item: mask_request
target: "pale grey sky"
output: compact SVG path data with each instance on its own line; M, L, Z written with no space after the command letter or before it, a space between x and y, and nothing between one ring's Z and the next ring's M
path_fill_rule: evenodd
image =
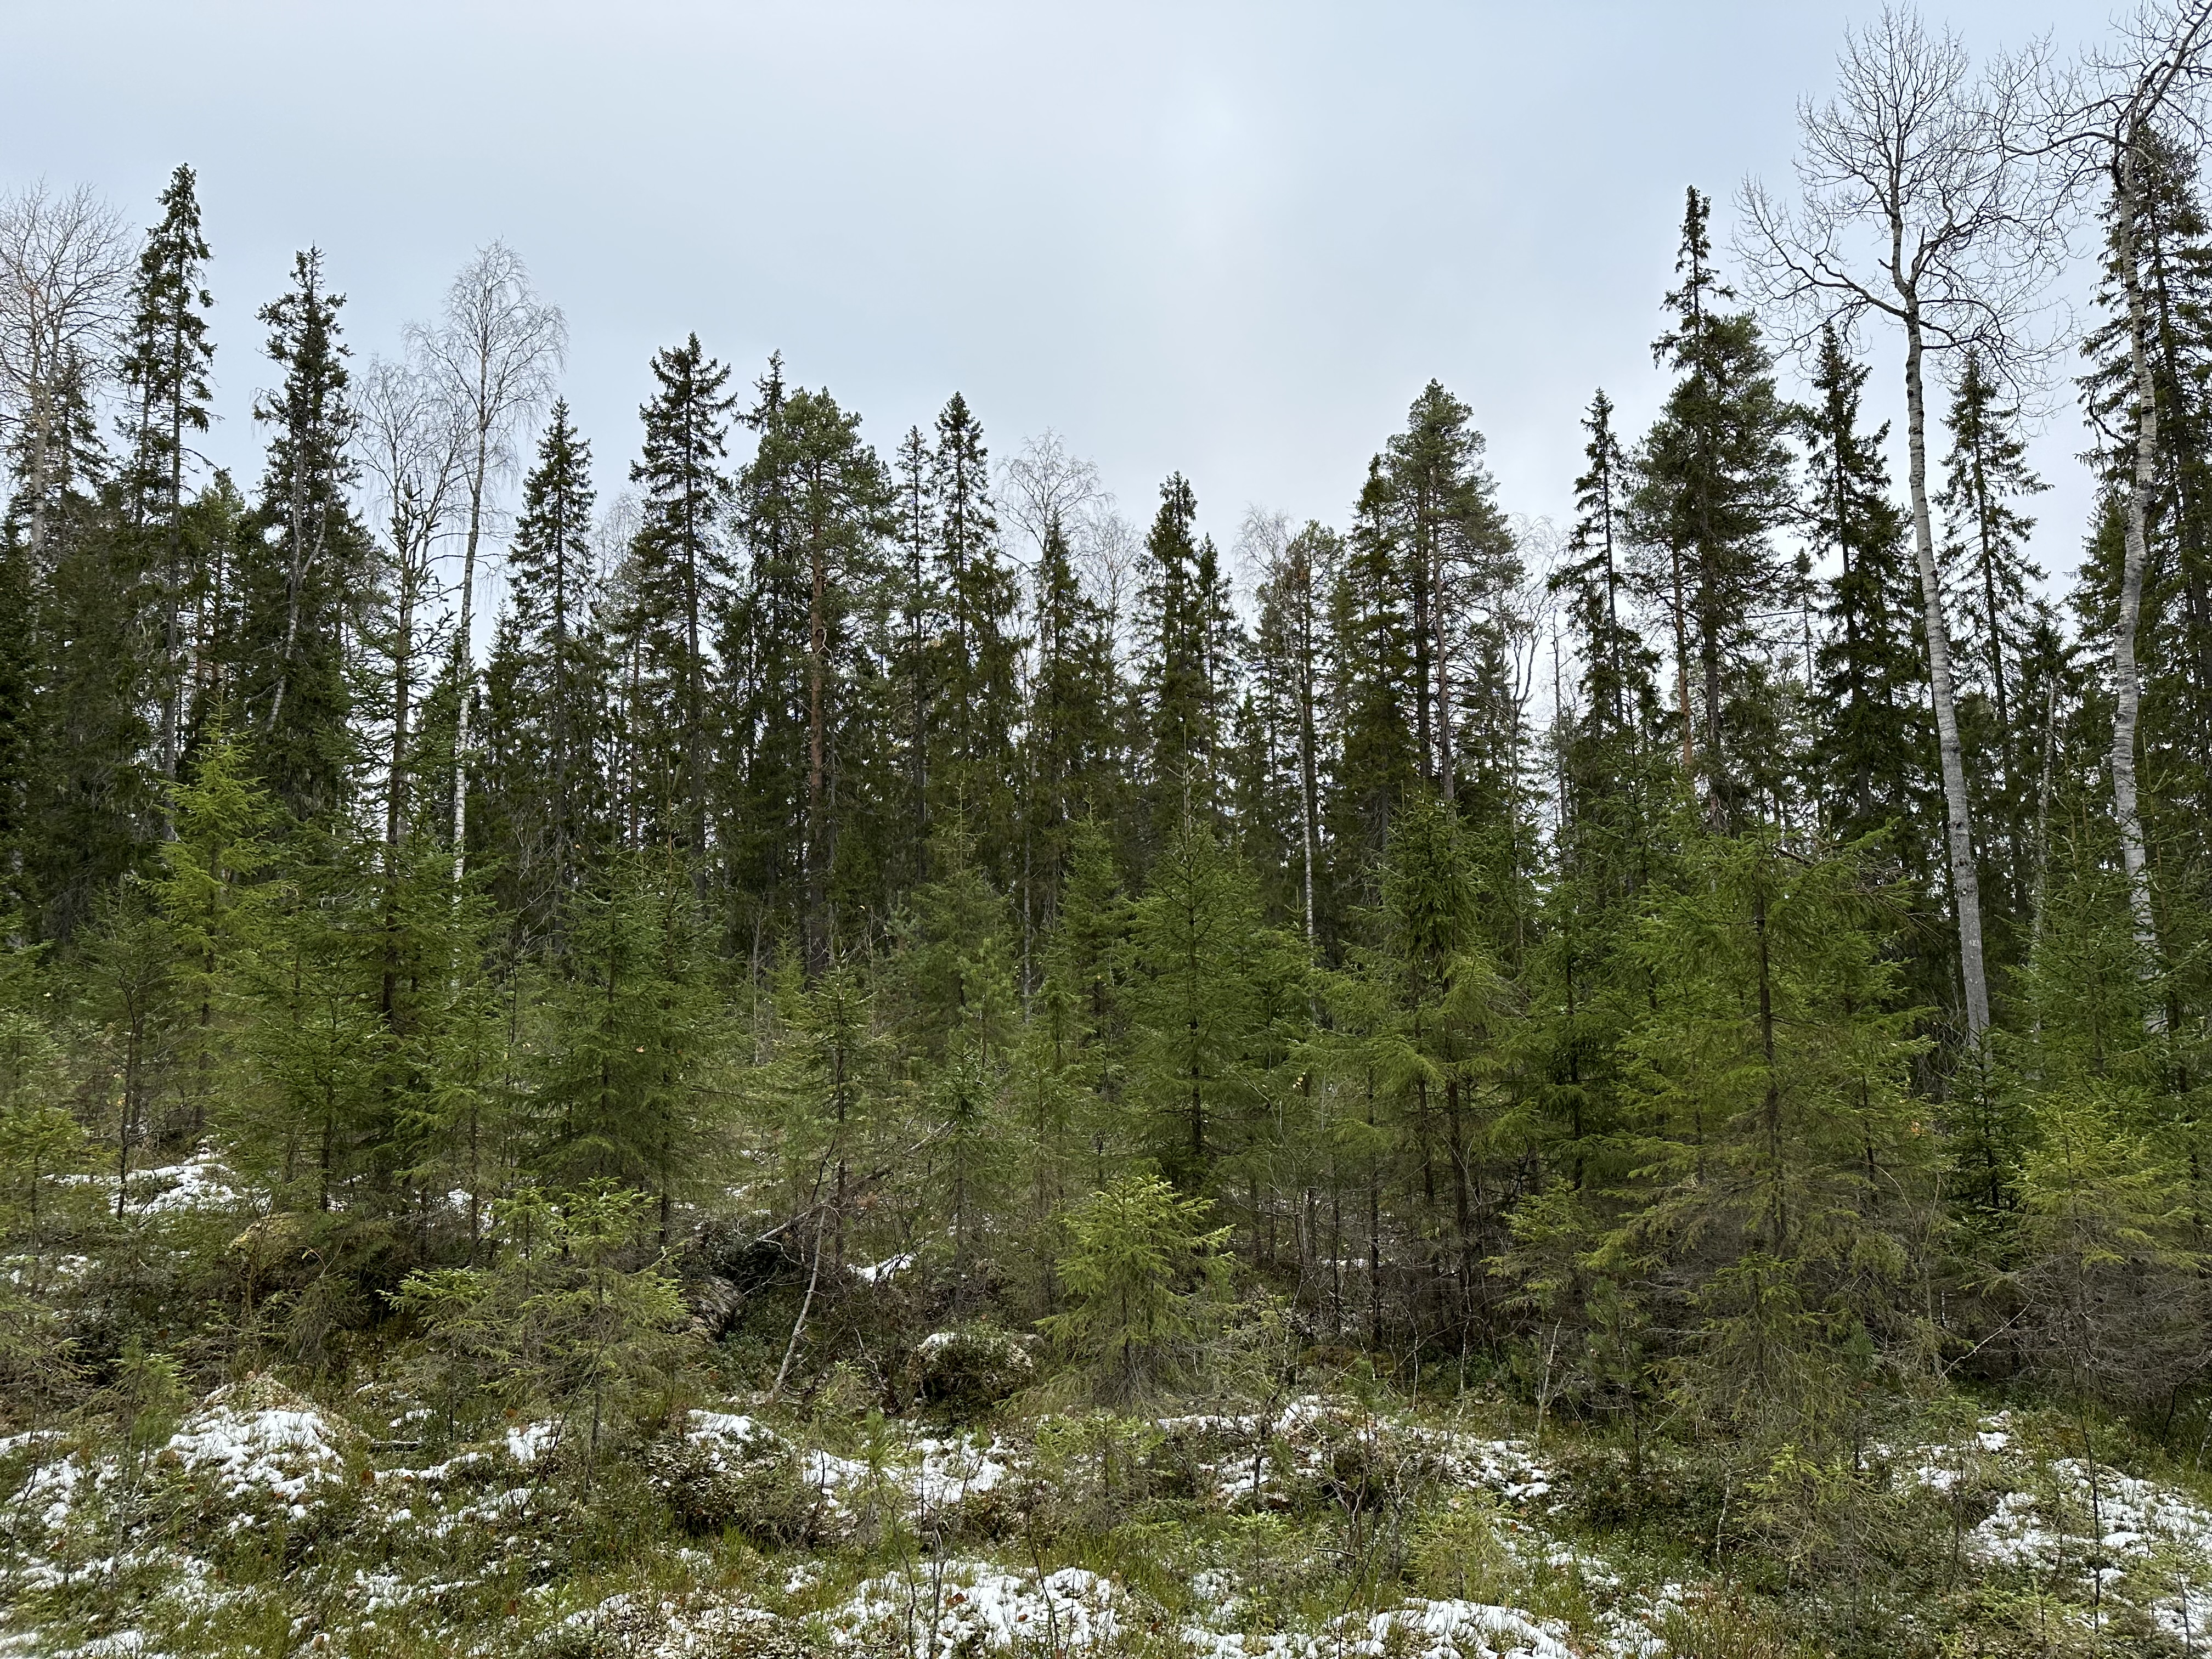
M1823 93L1845 21L1873 14L1871 3L198 3L6 0L0 74L0 184L91 182L142 225L176 161L198 168L214 262L222 426L210 447L250 487L258 463L248 402L271 377L252 312L283 287L293 248L320 245L357 355L398 349L403 322L434 312L450 272L483 240L506 239L570 319L567 391L611 490L634 449L650 352L692 331L748 380L775 348L799 382L830 386L884 453L958 387L980 413L999 456L1047 425L1099 464L1127 514L1142 520L1171 468L1192 477L1206 526L1226 543L1249 501L1341 524L1372 454L1431 375L1474 406L1508 510L1564 518L1579 459L1578 412L1603 384L1633 436L1663 390L1650 360L1686 184L1727 199L1747 173L1785 183L1799 96ZM2105 25L2102 4L1963 0L1926 9L1980 52L2047 30L2063 52ZM2056 572L2075 564L2089 494L2074 456L2085 444L2069 393L2036 448L2049 478L2038 550ZM1875 384L1891 405L1896 347L1876 338Z

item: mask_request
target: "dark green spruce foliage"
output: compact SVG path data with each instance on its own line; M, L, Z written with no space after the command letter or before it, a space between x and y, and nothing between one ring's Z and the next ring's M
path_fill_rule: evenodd
M653 357L656 394L640 411L644 430L642 457L630 466L631 482L641 489L642 517L630 550L633 610L625 620L635 659L625 708L628 763L649 811L639 835L647 841L679 846L703 859L708 840L709 768L716 750L711 662L720 526L726 510L729 483L722 472L731 400L724 392L728 369L705 354L696 335Z
M187 483L199 459L190 445L210 428L210 374L214 349L205 314L214 305L204 276L210 252L202 233L193 170L180 165L160 199L164 217L149 233L139 259L131 333L120 367L127 399L123 433L129 447L125 483L131 530L140 541L139 562L148 574L148 630L155 642L151 696L157 708L158 757L162 777L173 780L192 722L196 694L204 694L207 611L211 600L211 575L186 525Z
M512 600L489 673L495 710L486 740L504 781L497 791L507 814L507 878L516 883L517 907L533 934L558 928L562 900L605 859L613 829L602 757L608 722L602 702L607 647L594 611L599 586L592 539L590 445L573 428L566 401L556 401L528 476L508 559Z
M240 620L233 647L235 682L232 717L240 735L250 736L256 768L283 803L303 821L325 817L343 804L353 746L348 722L353 708L344 657L347 622L361 601L371 544L349 500L357 468L349 449L354 425L337 316L343 299L326 289L319 251L296 255L292 289L258 313L270 330L266 351L283 374L281 386L256 404L256 418L269 433L265 471L235 578Z
M1847 357L1833 329L1823 331L1805 422L1808 446L1807 484L1810 534L1832 570L1824 597L1825 637L1814 651L1813 684L1830 713L1816 750L1812 791L1825 824L1839 842L1891 831L1893 849L1915 877L1924 881L1931 870L1929 848L1911 837L1934 814L1935 741L1926 708L1925 672L1916 637L1915 574L1905 550L1904 516L1893 501L1881 453L1887 428L1863 429L1859 405L1868 368Z
M1680 285L1665 297L1674 324L1654 345L1654 356L1676 375L1662 410L1637 453L1632 514L1642 589L1672 625L1677 718L1684 754L1693 763L1712 823L1730 829L1749 821L1760 799L1771 799L1782 788L1771 744L1753 741L1772 724L1773 680L1763 671L1762 634L1795 599L1796 575L1775 549L1772 532L1789 518L1788 415L1753 314L1720 308L1735 296L1712 267L1709 198L1689 191L1676 266Z

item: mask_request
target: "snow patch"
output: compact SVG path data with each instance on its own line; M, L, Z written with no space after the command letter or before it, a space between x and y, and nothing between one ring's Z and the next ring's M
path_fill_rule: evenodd
M1094 1650L1113 1641L1123 1627L1124 1595L1115 1583L1082 1568L1062 1568L1038 1580L975 1563L951 1563L908 1577L892 1574L868 1581L827 1619L834 1642L841 1648L865 1646L872 1637L891 1631L902 1631L918 1659L948 1659L983 1651L1042 1650L1048 1642L1060 1654Z

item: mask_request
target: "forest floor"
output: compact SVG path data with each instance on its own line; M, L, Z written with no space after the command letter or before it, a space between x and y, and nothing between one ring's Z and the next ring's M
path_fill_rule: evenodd
M901 1655L1532 1656L1796 1653L1833 1625L1844 1648L1924 1652L2203 1652L2212 1622L2212 1508L2196 1483L2085 1462L2042 1454L2011 1418L1986 1418L1954 1441L1869 1453L1853 1515L1778 1528L1783 1507L1821 1499L1770 1468L1725 1522L1706 1491L1720 1467L1655 1452L1632 1476L1618 1449L1558 1434L1539 1449L1504 1407L1410 1407L1343 1395L1297 1395L1261 1413L1017 1417L964 1428L870 1418L836 1425L744 1409L687 1409L652 1443L585 1455L586 1425L523 1420L477 1443L437 1446L374 1387L323 1402L257 1376L199 1402L163 1441L135 1454L112 1428L21 1431L0 1442L3 1654L146 1659L162 1654ZM1642 1513L1673 1509L1674 1525L1607 1523L1627 1499ZM1939 1571L1899 1574L1899 1548L1944 1559Z
M1188 1656L1194 1659L1650 1656L2212 1654L2212 1480L2120 1425L1951 1395L1890 1413L1887 1434L1825 1457L1673 1437L1631 1445L1620 1425L1535 1414L1501 1389L1410 1392L1347 1363L1100 1407L1043 1401L1037 1387L962 1410L946 1400L889 1416L835 1366L800 1389L711 1392L698 1382L599 1420L580 1395L564 1416L449 1417L396 1353L370 1382L258 1372L154 1414L100 1407L0 1436L0 1656L114 1659L213 1654L583 1656Z

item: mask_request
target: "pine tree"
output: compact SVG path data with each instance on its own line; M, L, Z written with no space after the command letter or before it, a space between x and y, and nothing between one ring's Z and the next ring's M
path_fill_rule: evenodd
M841 408L826 390L782 392L762 418L760 446L740 480L754 557L745 592L732 622L745 702L740 708L739 748L748 757L742 819L750 836L742 867L750 880L781 898L800 926L812 972L830 964L844 901L863 912L878 884L854 872L854 860L875 862L876 840L866 833L868 808L891 780L868 776L879 755L873 716L883 701L880 671L890 623L884 540L891 529L892 483L879 459L860 435L860 416Z
M258 313L270 331L267 351L285 375L282 387L257 403L255 417L270 428L267 463L251 534L240 544L237 576L239 623L231 644L237 719L252 737L254 767L284 805L304 821L323 817L341 805L353 749L347 726L352 710L345 661L347 627L362 588L371 546L348 501L356 469L349 452L355 422L337 317L344 300L325 288L320 252L312 249L295 257L293 289Z
M209 430L210 374L214 351L204 314L214 304L204 278L210 252L202 233L194 172L179 165L160 199L164 216L149 232L137 266L131 328L120 364L128 404L124 431L130 449L125 484L132 532L143 539L156 611L152 625L161 644L155 684L160 772L166 780L175 778L189 686L199 676L187 663L192 644L186 615L209 600L207 571L194 567L185 524L187 475L198 456L190 449L191 435Z

